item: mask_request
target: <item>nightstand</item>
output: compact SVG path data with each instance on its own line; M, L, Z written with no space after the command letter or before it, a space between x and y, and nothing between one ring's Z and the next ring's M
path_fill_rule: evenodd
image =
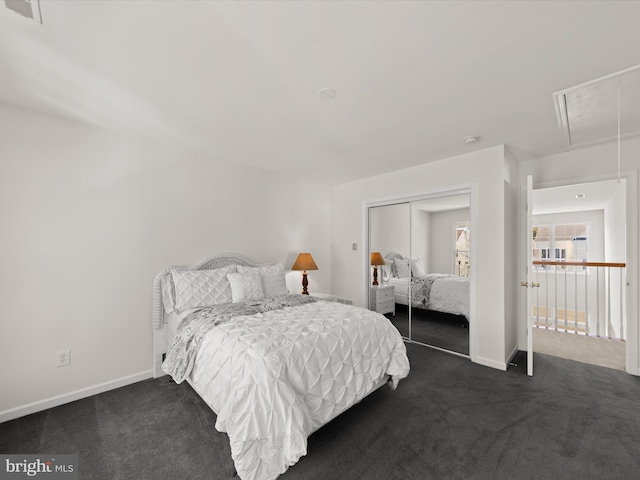
M389 313L395 314L395 289L393 285L383 286L370 286L369 309L382 314Z
M337 296L332 294L320 293L313 293L313 292L308 295L316 297L322 300L336 302L337 300Z

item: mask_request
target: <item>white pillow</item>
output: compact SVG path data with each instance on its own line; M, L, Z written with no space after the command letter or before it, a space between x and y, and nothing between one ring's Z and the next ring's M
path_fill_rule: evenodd
M423 265L420 259L413 259L415 260L411 260L411 271L413 276L422 276L426 275L426 273Z
M238 273L256 273L260 275L264 294L265 297L271 297L279 295L285 295L289 293L286 285L284 267L282 263L280 263L272 266L256 267L237 266Z
M173 270L171 274L175 293L175 310L179 312L191 308L204 307L224 303L228 303L232 302L232 294L230 285L226 275L232 272L236 272L236 265L231 266L212 270Z
M411 272L409 260L405 258L395 258L394 261L394 265L396 272L397 278L405 278L411 276Z
M232 296L232 300L234 303L250 301L263 299L265 295L263 290L261 277L257 272L250 273L232 273L226 274L231 287Z

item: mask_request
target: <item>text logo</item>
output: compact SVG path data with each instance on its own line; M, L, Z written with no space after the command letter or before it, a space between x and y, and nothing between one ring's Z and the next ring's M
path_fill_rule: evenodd
M49 480L78 480L78 455L24 454L26 455L14 454L9 455L0 455L0 480L36 479Z

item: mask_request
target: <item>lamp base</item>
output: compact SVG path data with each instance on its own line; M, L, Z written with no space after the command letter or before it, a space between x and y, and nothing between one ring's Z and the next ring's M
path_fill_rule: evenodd
M376 286L379 285L378 280L377 281L378 275L377 268L378 267L374 266L373 275L373 281L372 285Z
M309 294L307 289L308 285L307 273L305 270L302 274L302 288L303 286L302 293L303 295L307 295Z

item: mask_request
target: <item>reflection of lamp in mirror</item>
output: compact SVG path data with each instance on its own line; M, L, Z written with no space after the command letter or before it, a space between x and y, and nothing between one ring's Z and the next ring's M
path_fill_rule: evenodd
M300 253L291 269L294 270L302 270L302 288L303 286L302 294L308 295L308 291L307 288L308 284L307 275L307 270L319 270L313 259L310 253Z
M378 285L378 283L377 276L378 278L377 266L386 264L382 256L379 252L372 252L371 255L370 265L374 266L373 275L373 281L372 285Z

